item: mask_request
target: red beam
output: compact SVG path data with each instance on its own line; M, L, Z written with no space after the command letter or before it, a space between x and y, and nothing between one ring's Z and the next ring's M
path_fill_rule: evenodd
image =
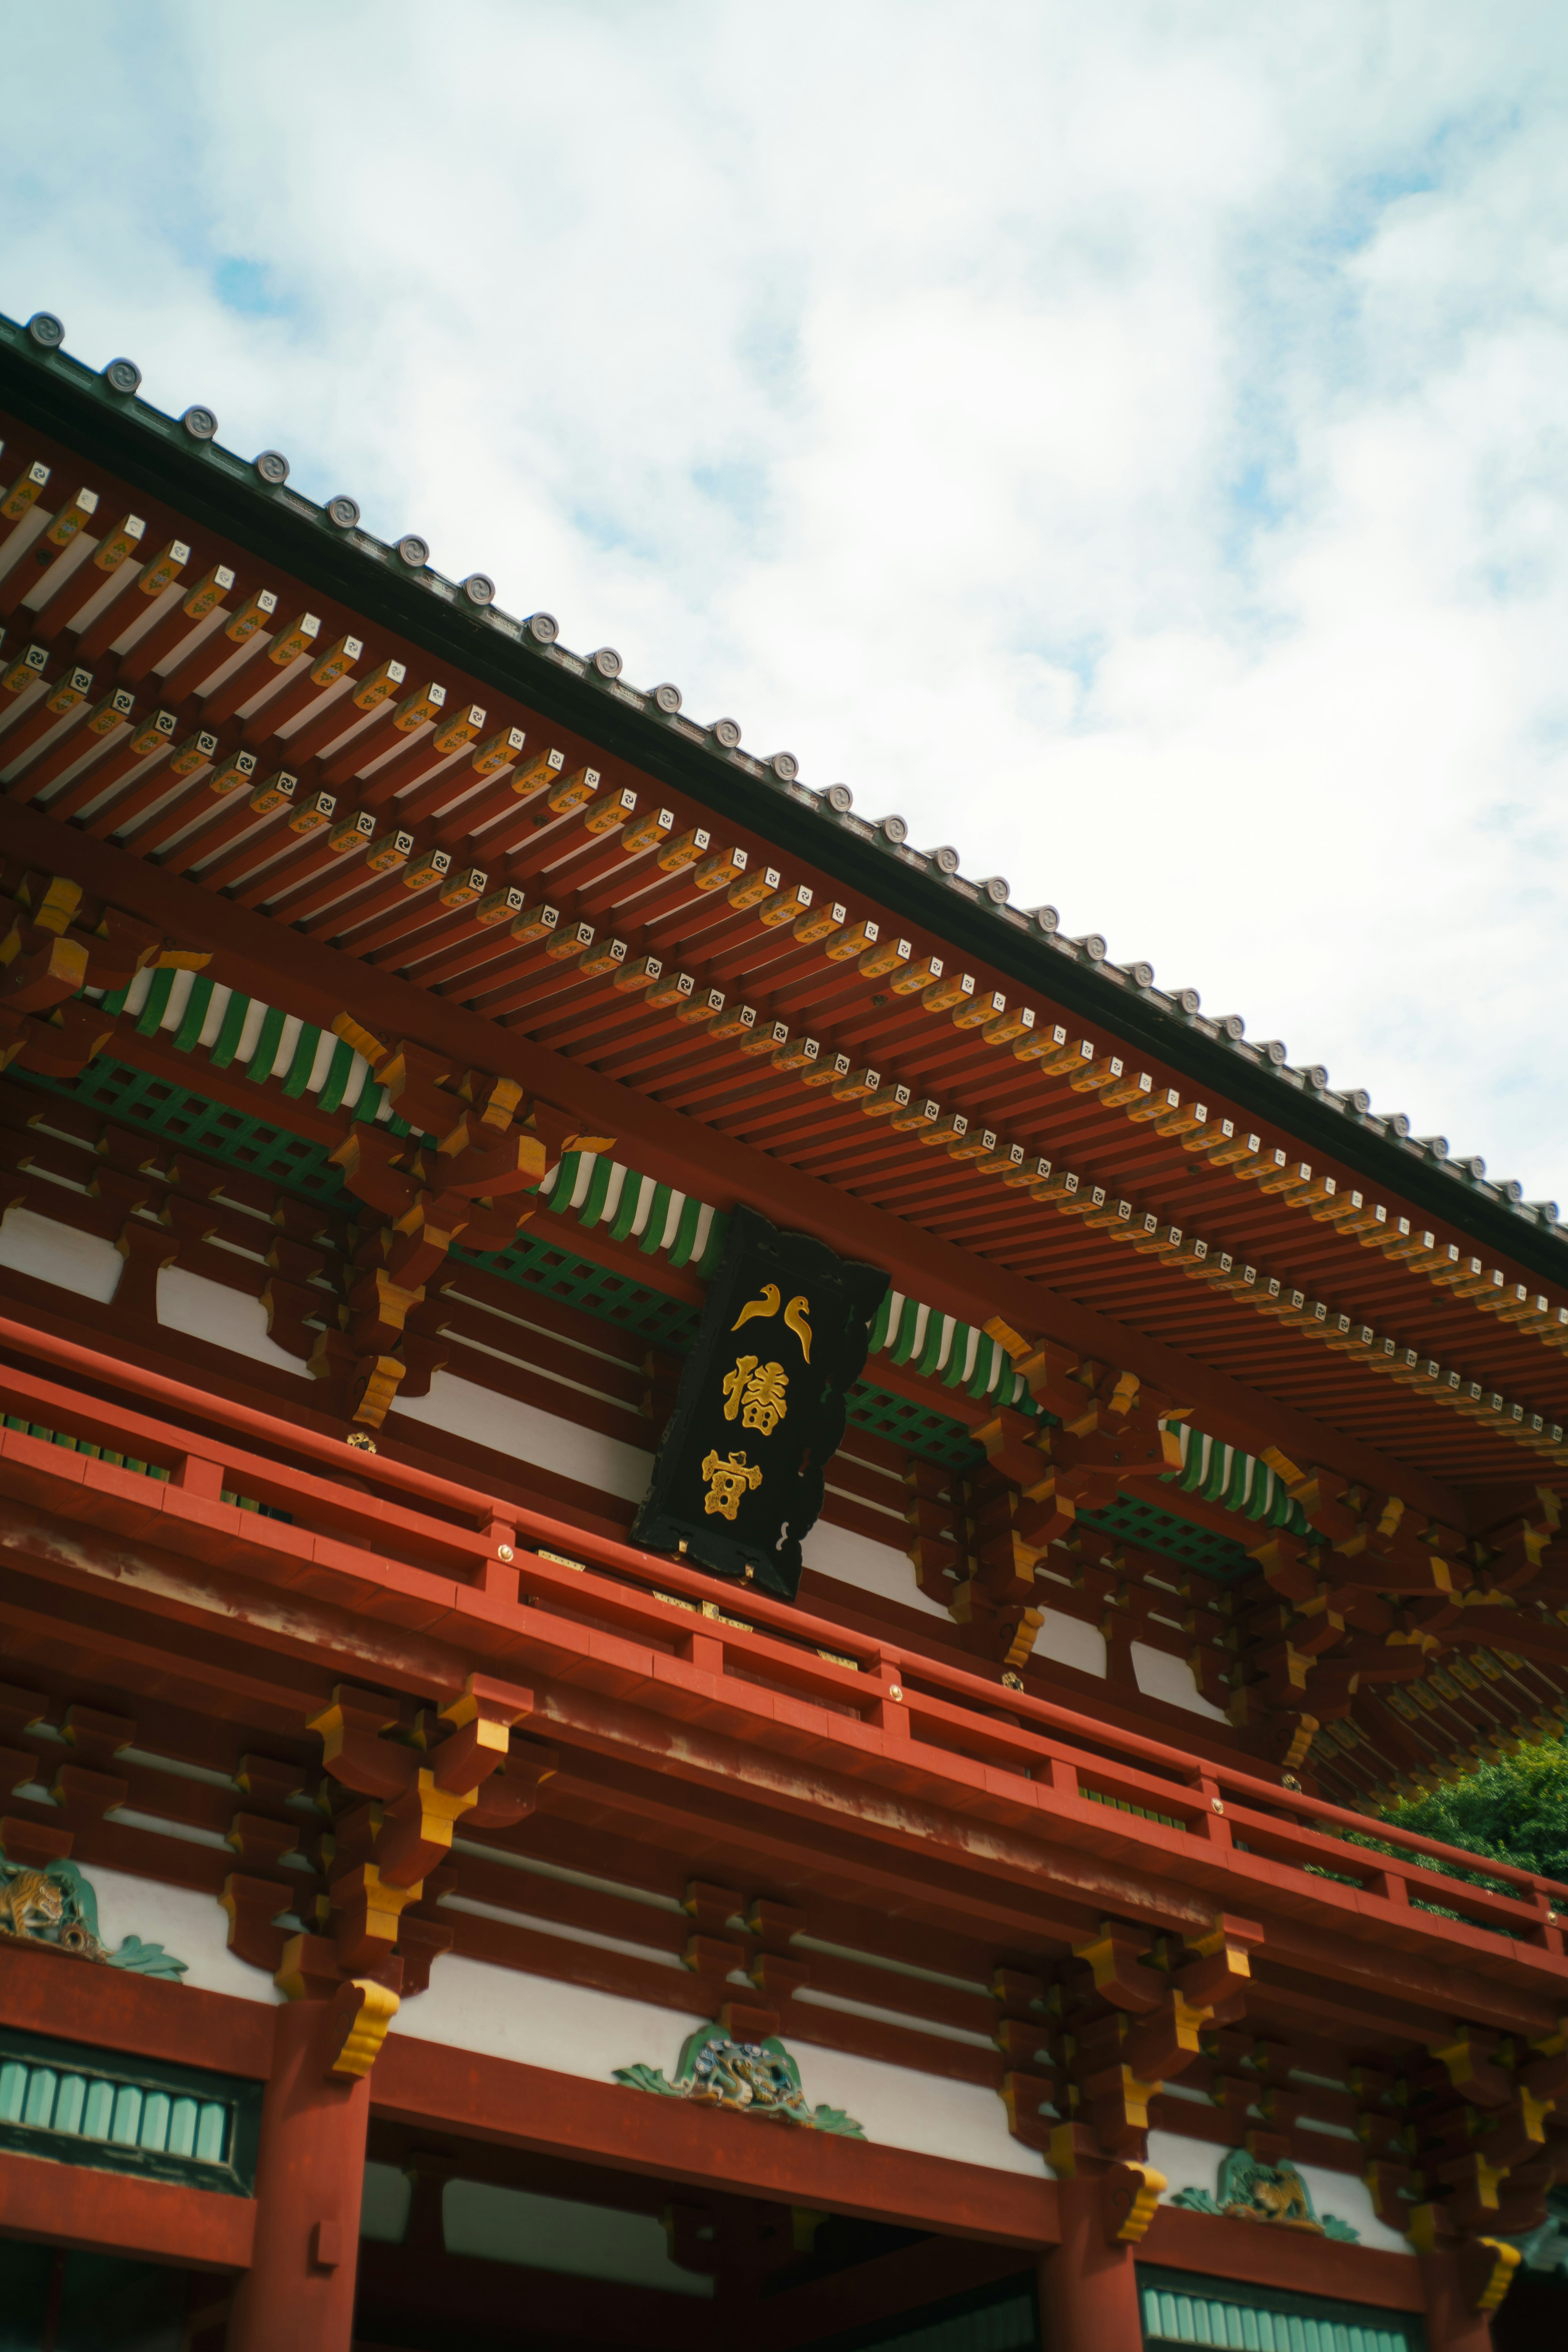
M127 2174L46 2161L26 2155L0 2153L0 2234L27 2242L216 2271L242 2270L250 2263L256 2214L252 2200L183 2186L147 2181Z
M252 2001L103 1967L41 1945L28 1947L0 1941L0 2021L9 2028L263 2081L270 2074L273 2004L268 1999Z
M1031 2250L1057 2242L1056 2187L1052 2181L821 2133L791 2129L483 2054L463 2052L394 2033L384 2045L372 2077L372 2116L620 2168L701 2188Z

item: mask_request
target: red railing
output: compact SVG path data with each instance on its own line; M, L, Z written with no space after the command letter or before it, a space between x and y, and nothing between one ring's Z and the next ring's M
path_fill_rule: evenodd
M1379 1823L1237 1766L1114 1727L936 1654L846 1626L525 1507L2 1318L0 1387L0 1412L56 1434L0 1432L0 1489L81 1519L341 1601L372 1617L427 1628L479 1654L526 1636L527 1672L606 1691L636 1686L638 1702L943 1801L1210 1893L1226 1908L1264 1907L1413 1948L1463 1945L1466 1965L1489 1975L1546 1972L1559 1999L1568 1980L1563 1938L1568 1885ZM261 1517L222 1499L228 1494L285 1517ZM149 1465L141 1471L102 1459L104 1450ZM1392 1853L1345 1843L1373 1834Z

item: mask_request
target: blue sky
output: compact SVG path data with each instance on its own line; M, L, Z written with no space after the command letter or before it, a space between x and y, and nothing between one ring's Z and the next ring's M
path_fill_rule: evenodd
M568 644L617 646L634 679L674 678L699 717L735 716L753 750L794 750L808 783L837 782L1062 915L1306 1060L1568 1206L1561 973L1568 789L1568 15L1553 5L709 5L272 6L263 25L227 9L56 3L7 17L7 54L19 85L72 94L12 121L0 163L5 311L58 310L85 361L129 352L161 405L211 404L229 446L283 448L308 492L351 491L384 535L419 531L447 572L490 572L510 608L556 612Z

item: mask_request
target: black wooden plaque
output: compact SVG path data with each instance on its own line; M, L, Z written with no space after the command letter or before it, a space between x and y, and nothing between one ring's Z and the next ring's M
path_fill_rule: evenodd
M864 1367L872 1319L889 1286L887 1274L843 1258L809 1236L784 1232L743 1204L733 1213L721 1259L710 1287L696 1342L683 1370L674 1412L662 1436L648 1492L633 1524L632 1539L652 1550L676 1552L723 1577L751 1579L760 1588L794 1601L801 1574L801 1545L822 1508L825 1471L843 1438L847 1391Z

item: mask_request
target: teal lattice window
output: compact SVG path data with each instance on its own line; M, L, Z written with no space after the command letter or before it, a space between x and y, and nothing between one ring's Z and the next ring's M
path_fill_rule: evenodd
M9 2029L0 2029L0 2147L13 2152L246 2196L253 2194L262 2091L260 2084L138 2056L130 2056Z
M1413 2315L1179 2272L1137 2267L1145 2347L1152 2352L1169 2347L1247 2347L1247 2352L1425 2352L1426 2337L1421 2321Z

